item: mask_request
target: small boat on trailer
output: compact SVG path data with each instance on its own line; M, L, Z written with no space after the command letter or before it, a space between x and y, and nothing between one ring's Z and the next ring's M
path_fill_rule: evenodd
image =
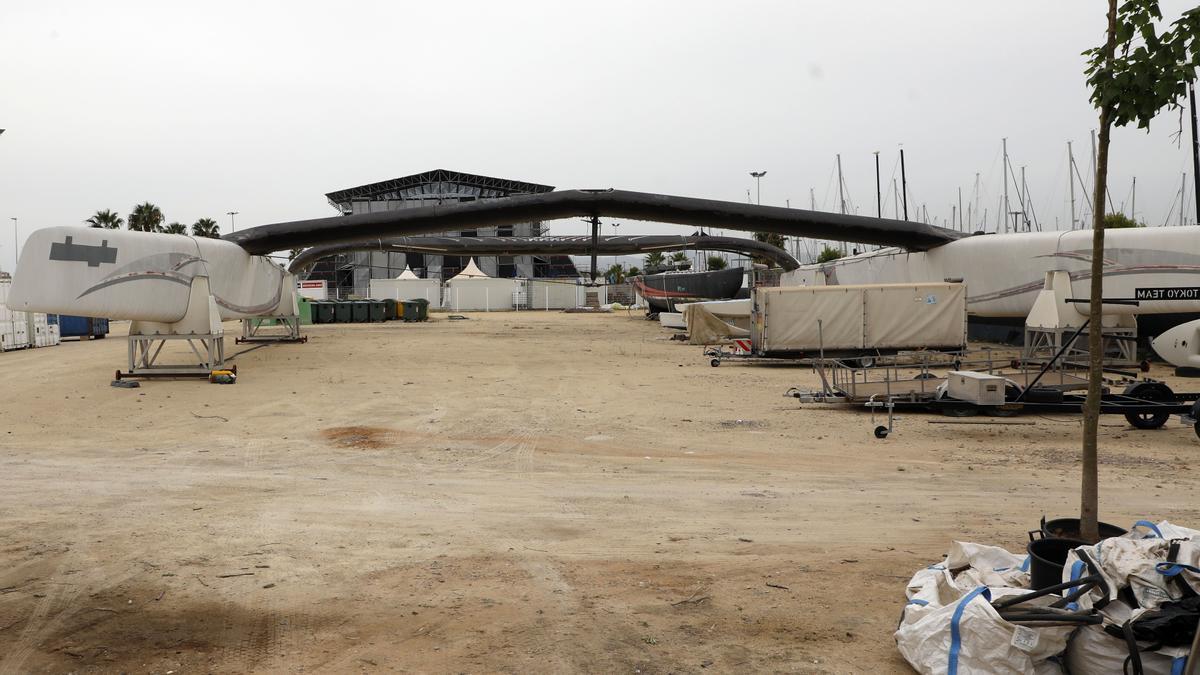
M676 304L729 299L734 298L743 285L744 269L740 267L704 272L669 272L636 276L630 279L637 292L646 300L651 312L674 312Z

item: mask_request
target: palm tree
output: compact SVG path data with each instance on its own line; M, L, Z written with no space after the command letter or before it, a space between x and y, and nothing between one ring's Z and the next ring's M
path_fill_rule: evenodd
M165 233L170 234L178 234L187 235L187 226L178 222L172 222L161 230Z
M620 264L612 264L605 273L605 277L612 283L618 284L624 282L625 278L625 271Z
M84 221L91 227L105 229L118 229L124 224L124 220L116 213L107 209L96 211L96 213Z
M727 261L722 257L718 255L709 255L706 260L708 270L721 270L727 268Z
M679 269L689 269L691 266L687 253L683 251L677 251L672 254L669 260L674 268Z
M658 268L663 266L665 262L665 258L662 252L654 251L645 256L644 263L647 270Z
M162 224L165 219L159 207L149 202L145 202L134 207L128 218L128 229L132 231L153 232L162 232Z
M626 272L626 276L629 277L637 276L641 275L641 270L635 266L630 266Z
M192 236L211 238L219 238L219 227L216 221L210 218L201 218L192 225Z

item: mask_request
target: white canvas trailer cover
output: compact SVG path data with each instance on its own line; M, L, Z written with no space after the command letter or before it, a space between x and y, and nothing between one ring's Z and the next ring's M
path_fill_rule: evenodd
M840 353L890 351L905 349L963 349L966 344L967 311L965 285L958 283L900 284L755 288L753 295L752 338L755 352L765 354L828 351Z

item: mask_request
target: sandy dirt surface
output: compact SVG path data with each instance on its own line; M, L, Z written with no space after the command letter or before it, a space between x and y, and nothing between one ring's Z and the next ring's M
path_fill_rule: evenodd
M818 382L806 368L711 366L697 348L670 341L659 325L624 315L471 314L469 321L309 327L309 344L267 346L237 354L240 382L228 387L193 381L153 381L131 391L108 386L114 370L123 365L125 345L119 338L0 355L5 384L0 394L0 673L53 672L752 672L905 672L891 638L912 571L940 558L954 538L1002 544L1017 552L1042 513L1063 516L1077 512L1078 418L1027 417L966 425L932 415L906 414L886 441L873 438L868 414L783 398L788 387ZM1173 420L1161 431L1135 431L1119 417L1102 419L1102 517L1122 525L1144 517L1199 525L1194 432Z

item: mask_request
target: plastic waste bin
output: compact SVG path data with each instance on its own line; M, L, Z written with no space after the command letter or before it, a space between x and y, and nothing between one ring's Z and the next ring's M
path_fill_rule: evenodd
M340 301L333 303L335 321L337 323L349 323L353 320L352 313L352 303L347 301Z
M417 316L416 321L428 321L428 308L430 303L427 299L421 298L410 301L416 304L417 308Z
M368 301L369 311L369 320L372 322L382 322L386 320L386 304L381 300L373 300Z
M350 303L352 307L352 322L357 323L365 323L370 321L370 305L369 301L355 300Z
M393 299L385 299L381 301L384 303L384 320L387 321L396 320L398 317L398 312L397 301Z

